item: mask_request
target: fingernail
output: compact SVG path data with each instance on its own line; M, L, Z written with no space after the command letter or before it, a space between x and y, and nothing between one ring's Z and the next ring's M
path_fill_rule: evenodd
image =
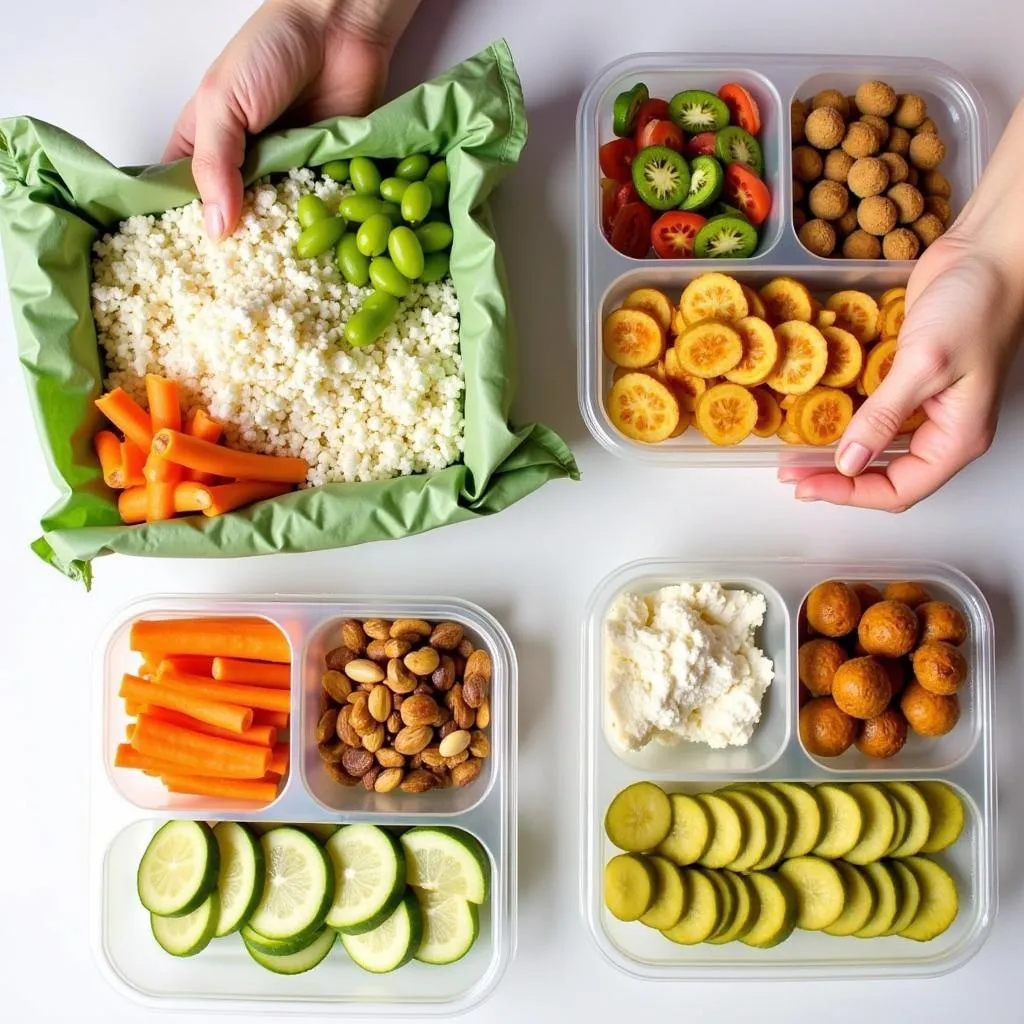
M796 481L799 476L798 472L792 469L786 469L785 468L777 470L777 478L780 483L792 483Z
M871 453L869 449L858 442L851 442L839 451L837 462L837 468L844 475L850 477L856 476L866 469L871 459Z
M815 502L821 500L815 496L807 495L802 495L798 494L794 496L796 496L797 500L804 502Z
M223 215L219 207L214 204L206 204L204 207L204 221L207 232L212 239L219 240L222 238L224 230L224 220Z

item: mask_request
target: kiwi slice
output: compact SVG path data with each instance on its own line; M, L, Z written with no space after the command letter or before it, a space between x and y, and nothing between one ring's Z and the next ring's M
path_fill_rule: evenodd
M714 944L725 944L735 941L749 930L756 916L758 905L755 901L756 895L744 876L728 871L721 871L719 876L733 892L735 903L734 917L728 929L721 929L709 938L708 942Z
M729 126L717 132L715 142L715 155L726 165L737 163L744 165L759 177L763 177L764 161L761 146L753 136L743 129L735 126Z
M838 860L835 865L843 877L847 893L847 900L842 914L830 925L823 929L828 935L839 936L852 935L864 927L874 912L877 902L873 886L867 875L855 866Z
M746 838L739 853L727 866L734 871L746 871L762 860L769 845L774 843L774 829L764 804L748 792L731 788L721 792L721 797L735 808L745 827Z
M703 869L705 874L718 891L721 910L719 924L715 931L709 936L708 941L730 930L733 926L739 909L737 893L726 879L724 871Z
M844 855L848 862L859 865L875 862L883 858L892 845L895 829L895 815L890 797L881 786L873 783L856 782L849 785L847 790L860 806L864 823L861 837L857 845Z
M679 207L688 196L691 176L688 163L681 154L667 146L654 145L643 148L634 157L631 169L633 183L639 196L647 205L656 210L666 210Z
M620 921L636 921L646 913L654 899L657 883L655 871L647 860L632 854L621 854L612 858L605 867L604 880L604 898L607 909Z
M716 793L699 794L696 798L706 809L712 820L711 840L707 849L698 861L703 867L715 869L724 867L732 862L738 857L746 842L750 828L740 816L735 806Z
M902 861L887 861L887 866L899 882L900 894L900 905L895 919L892 925L884 934L888 935L898 934L911 925L919 910L922 897L921 888L916 876Z
M762 803L768 814L771 825L770 834L770 841L761 860L754 865L754 870L764 870L773 866L781 860L790 841L794 828L794 816L788 803L779 794L766 784L754 783L745 786L746 791Z
M901 841L888 853L888 857L899 858L918 854L927 842L931 831L931 813L922 792L915 784L907 782L886 782L886 787L895 802L901 805L906 813L907 826L902 835Z
M907 838L910 827L910 813L906 804L903 800L892 788L891 783L883 783L889 795L894 813L895 827L892 842L885 856L892 857L896 849L902 845Z
M927 841L921 849L922 853L935 853L945 849L953 844L962 833L965 821L965 809L960 797L952 787L942 781L919 781L915 784L927 802L931 817L931 826Z
M794 825L790 841L783 853L785 859L810 854L822 837L824 822L821 804L813 788L804 783L783 781L770 784L771 788L787 801L792 811Z
M756 230L745 218L728 215L721 215L709 219L699 230L695 238L694 251L695 258L710 258L743 259L753 255L758 243L758 235Z
M724 182L724 172L720 163L713 156L701 155L692 159L690 166L690 182L689 191L682 205L682 209L689 211L702 209L716 201L722 190Z
M672 810L672 825L670 833L655 851L680 866L686 866L696 862L703 856L711 842L711 818L707 808L691 795L675 793L669 796Z
M646 859L654 872L656 880L656 888L653 900L646 911L639 919L642 924L661 931L674 926L682 917L685 906L685 890L679 869L666 858L659 856L651 856Z
M835 922L844 911L846 902L846 887L842 876L835 865L818 857L808 856L786 861L779 869L779 873L790 882L796 892L797 906L796 927L807 930L822 930Z
M745 934L739 936L740 941L750 946L765 949L778 945L792 934L796 920L796 895L792 887L783 877L760 872L756 872L746 877L757 895L758 907L757 915L750 928Z
M613 114L613 131L615 135L622 137L629 137L633 132L640 106L649 98L649 91L645 83L637 83L630 89L619 94L614 101Z
M702 90L686 90L675 94L669 101L669 116L675 124L686 132L693 134L708 132L716 132L726 127L729 122L729 111L725 103L715 94Z
M611 802L605 817L605 830L611 842L619 848L631 852L642 852L655 849L670 832L672 821L672 807L668 796L657 786L649 782L638 782L621 791Z
M661 932L667 939L680 945L690 945L704 942L717 930L722 914L722 903L718 888L712 883L709 877L698 869L682 869L683 884L687 894L686 907L682 917L676 925Z
M901 892L898 879L894 875L887 864L881 861L865 865L860 868L871 881L876 897L876 905L874 911L865 924L853 934L860 938L873 938L885 934L891 927L897 916L900 906Z
M822 838L812 852L819 857L832 858L842 857L856 846L860 841L863 830L863 813L858 802L844 787L837 784L826 783L818 786L816 791L822 803L824 815L824 825Z
M918 941L927 941L936 937L946 930L956 918L959 908L959 896L956 884L952 876L935 862L927 858L915 856L906 858L902 863L916 876L921 892L920 904L912 922L900 932L900 936Z

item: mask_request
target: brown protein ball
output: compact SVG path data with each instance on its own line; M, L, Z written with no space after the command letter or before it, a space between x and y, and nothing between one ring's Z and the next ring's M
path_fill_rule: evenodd
M806 248L815 255L822 257L831 256L835 249L837 242L836 232L830 223L824 220L816 218L805 222L799 229L798 234L799 239Z
M847 211L849 204L849 193L843 185L826 179L816 183L810 191L808 201L809 209L813 216L829 221L836 220Z
M924 211L924 197L918 189L906 183L902 183L893 186L887 194L896 205L898 211L900 224L908 224L918 219Z
M859 120L849 123L841 147L852 157L857 158L873 155L880 150L880 140L877 132L871 125Z
M955 727L960 717L958 697L933 694L914 679L908 685L900 699L900 707L911 729L920 736L933 737L945 735Z
M965 642L968 636L968 624L962 612L954 606L946 602L930 600L917 606L916 611L920 628L920 642L925 643L939 641L959 646Z
M882 594L885 600L901 602L911 608L916 608L921 605L932 600L930 593L922 584L914 581L896 580L887 584Z
M858 229L849 234L844 241L842 251L844 258L851 259L876 260L882 257L882 247L878 238L862 230Z
M859 736L856 742L857 749L865 756L878 759L885 759L896 755L904 747L908 733L908 725L906 719L898 708L888 708L878 716L864 722Z
M916 129L923 123L927 115L927 108L925 100L918 94L906 94L898 97L897 103L892 115L893 122L902 129Z
M834 637L846 636L855 630L861 615L860 603L855 591L846 583L836 580L829 580L819 584L810 591L805 602L808 624L817 632L825 636Z
M860 198L865 198L880 194L889 186L889 172L887 166L881 159L874 157L861 157L855 161L849 171L847 182L850 191Z
M841 91L834 89L827 89L821 91L814 96L811 102L812 112L817 109L828 108L835 110L845 119L849 119L851 112L847 98Z
M808 216L806 210L801 206L795 206L793 212L793 221L794 229L799 233L800 231L808 221Z
M897 101L897 95L891 86L878 80L863 82L857 89L855 95L855 100L858 110L863 114L871 114L879 117L886 118L896 109Z
M888 706L892 698L892 690L888 675L874 657L862 657L848 660L836 671L832 681L832 698L840 709L855 718L868 719L880 715Z
M792 194L793 203L800 203L805 200L807 191L803 182L795 178L794 177L792 184L793 191Z
M880 145L884 148L887 144L890 133L890 124L883 118L868 114L864 114L861 119L863 122L868 124L875 129L879 137Z
M835 148L824 157L823 172L825 178L842 184L846 182L850 170L854 163L854 159L841 148Z
M798 654L799 679L813 696L825 696L831 693L832 681L838 668L849 659L847 652L837 641L829 638L817 638L808 641L800 646Z
M915 129L915 134L937 134L938 130L936 123L932 118L926 117L924 121Z
M928 195L924 201L924 208L926 212L933 214L940 219L945 227L948 227L953 215L951 205L948 199L934 195Z
M861 617L858 626L858 639L864 650L871 654L895 658L909 654L916 644L919 632L919 624L915 611L901 601L883 600L865 611Z
M843 116L837 110L827 106L822 106L814 110L808 115L805 126L805 135L808 143L819 149L829 150L841 143L845 134L846 126Z
M911 229L920 241L922 248L926 248L936 241L945 232L945 227L940 219L933 213L925 213L911 225Z
M922 133L914 136L911 141L909 153L910 162L917 168L927 171L936 169L942 162L946 154L946 147L942 141L937 135L930 133Z
M900 694L905 687L906 679L905 659L888 658L876 656L876 660L881 664L889 679L892 692L894 698Z
M855 208L849 207L843 215L834 222L834 226L838 234L845 237L857 230L857 216Z
M929 170L921 177L921 186L922 190L925 194L950 199L952 192L951 185L947 178L938 170Z
M881 591L872 584L865 581L856 581L849 584L852 590L857 594L860 604L862 614L871 606L878 603L883 600L883 595Z
M901 261L916 260L920 254L921 248L920 241L911 229L905 228L897 228L884 236L882 243L882 250L884 258L888 260Z
M791 104L791 140L794 145L802 143L805 139L805 132L806 112L803 102L795 98Z
M809 754L825 757L836 757L845 752L855 741L858 731L858 721L839 709L832 698L827 696L812 699L801 708L799 714L799 736Z
M792 152L794 177L805 183L810 183L817 180L821 175L823 167L822 157L816 149L806 145L799 145Z
M886 167L889 173L889 184L894 185L906 181L909 170L909 166L903 156L897 153L889 151L881 154L879 158Z
M920 184L920 173L917 168L909 167L906 180L908 183L918 188Z
M897 223L898 211L894 202L887 197L878 195L863 199L858 206L858 221L860 228L875 236L884 236L894 229Z
M919 646L912 656L912 661L915 679L929 692L940 695L947 696L957 693L967 677L968 669L966 659L954 645L940 641L932 641Z
M905 129L898 126L891 126L887 143L888 151L903 156L908 155L911 139L911 134Z

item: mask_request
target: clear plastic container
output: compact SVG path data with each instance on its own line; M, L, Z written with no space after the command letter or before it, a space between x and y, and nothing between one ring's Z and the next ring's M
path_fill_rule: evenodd
M631 562L600 583L586 610L582 633L583 756L581 760L582 832L581 901L588 927L604 958L632 977L654 980L750 980L925 977L945 974L963 965L978 951L992 929L997 903L995 768L992 750L994 682L993 625L988 605L976 585L958 571L938 563L895 561L845 563L790 559L761 559L691 562L664 560ZM798 931L774 949L760 950L742 944L678 946L638 923L620 923L605 910L602 897L603 866L617 851L604 835L603 818L613 796L630 783L648 778L669 791L698 792L735 782L795 780L809 782L932 778L945 780L960 791L968 811L964 833L953 847L937 856L956 878L960 891L960 913L951 928L932 942L918 943L896 937L865 940ZM830 761L809 756L799 740L797 725L797 617L804 596L817 583L832 578L880 583L900 579L920 580L938 598L949 599L963 610L970 627L970 639L962 649L970 668L959 725L947 737L927 743L914 737L892 761L869 761L856 752ZM613 600L624 591L648 593L668 584L706 580L761 592L768 597L768 609L758 645L774 661L776 676L765 697L764 716L747 748L719 751L688 743L627 756L606 736L603 660L605 614Z
M130 605L111 623L100 645L98 663L100 693L96 714L102 739L93 790L93 937L97 959L108 978L127 995L154 1007L208 1012L329 1014L339 1016L438 1016L466 1012L492 993L514 954L516 931L516 658L506 632L486 611L453 598L232 598L170 597L147 599ZM168 818L338 824L364 820L387 826L438 824L456 826L477 836L491 860L491 896L481 911L479 938L466 958L443 968L413 962L390 975L374 976L355 966L337 944L325 963L309 973L287 978L268 972L251 960L235 934L215 941L197 957L178 960L162 952L150 935L148 915L138 902L134 880L139 860L156 827ZM117 694L122 674L135 668L138 658L128 650L129 625L135 618L204 615L262 616L280 626L292 643L292 771L278 799L264 808L243 807L212 799L172 795L140 772L111 768L112 756L128 722ZM490 652L493 665L489 735L492 747L485 772L471 785L422 794L377 794L333 785L321 770L313 736L324 656L342 618L409 617L460 622L471 641Z
M792 222L791 102L832 86L850 94L864 79L881 78L901 92L921 93L949 151L942 169L951 182L954 211L963 206L979 180L988 151L987 117L975 87L946 65L916 57L654 53L629 56L604 68L583 93L577 113L577 153L579 185L578 387L581 412L590 432L606 449L620 456L660 466L733 466L820 465L832 463L832 450L790 446L777 439L752 438L733 448L717 448L691 428L679 437L649 446L623 437L611 424L604 405L613 368L601 352L600 323L631 289L647 284L677 294L694 276L717 269L755 287L778 275L794 276L820 294L855 287L875 294L906 283L914 263L901 261L862 261L818 258L801 245ZM747 260L702 259L677 260L633 259L614 250L601 232L598 147L610 138L614 96L639 80L647 83L652 96L668 97L688 87L715 90L726 81L739 81L755 95L763 117L762 144L773 205L755 255ZM902 438L879 461L885 462L907 447Z

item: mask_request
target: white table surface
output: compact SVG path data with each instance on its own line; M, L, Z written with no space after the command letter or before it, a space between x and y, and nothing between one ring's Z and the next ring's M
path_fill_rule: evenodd
M1021 444L1024 439L1022 374L1015 374L995 449L935 498L900 518L796 503L771 471L670 472L635 468L606 454L588 436L578 414L575 375L575 260L573 119L581 88L600 67L627 52L658 49L799 51L912 54L945 60L977 83L997 133L1024 86L1024 6L1014 0L972 0L968 7L903 0L867 0L845 5L743 0L707 5L664 0L617 4L570 0L426 0L394 62L394 90L428 78L504 34L510 41L524 84L532 134L520 167L499 192L495 208L518 323L522 369L515 419L549 422L575 447L584 481L554 483L498 517L391 544L307 555L213 562L103 558L91 596L43 565L27 549L54 491L30 433L5 291L0 299L0 408L6 410L5 500L0 505L0 565L8 582L1 594L4 825L0 831L0 979L4 1020L138 1022L157 1018L111 991L93 963L88 924L89 761L98 739L89 728L90 663L96 638L114 609L150 592L450 593L481 603L502 619L517 645L520 662L520 858L518 955L492 999L470 1015L474 1021L655 1019L849 1022L902 1020L909 1024L961 1020L1020 1021L1019 952L1024 945L1024 788L1014 785L1023 772L1020 630L1024 625ZM992 603L998 631L998 725L1000 908L991 939L969 966L942 980L886 983L640 984L604 963L587 933L578 908L578 623L581 609L596 582L620 563L644 556L702 557L745 552L849 557L890 556L946 559L977 579ZM119 164L157 160L175 116L207 65L255 5L254 0L92 0L49 0L42 5L5 0L0 40L0 115L29 113L59 124Z

